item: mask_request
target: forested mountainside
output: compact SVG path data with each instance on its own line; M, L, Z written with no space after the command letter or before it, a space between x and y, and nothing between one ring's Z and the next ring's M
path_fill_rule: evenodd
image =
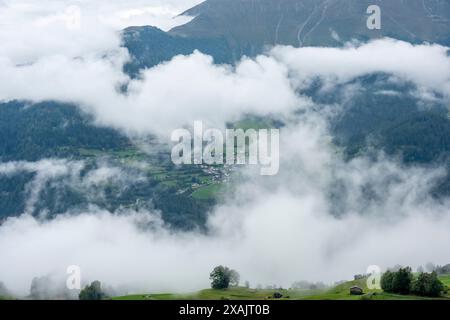
M0 189L0 221L9 216L16 216L25 212L34 215L45 213L48 217L69 212L77 213L91 206L115 212L125 211L129 209L154 209L159 210L164 221L176 228L188 229L201 225L205 221L208 210L215 202L213 196L197 197L191 186L195 183L207 189L214 182L214 178L202 168L192 167L174 167L170 160L170 153L164 147L152 142L152 136L145 143L152 145L151 152L144 153L137 145L137 143L116 130L99 127L93 124L92 119L75 106L52 102L34 103L16 101L0 104ZM49 174L43 174L42 170L51 167L55 169ZM216 175L222 174L217 170Z
M125 71L132 75L137 75L140 69L144 68L152 67L164 61L167 61L177 55L187 55L193 53L196 49L215 58L215 63L230 63L233 61L229 45L223 37L206 38L194 36L188 37L167 33L155 27L147 26L149 27L129 27L123 31L123 41L124 45L129 51L133 58L125 67Z
M134 59L125 69L134 75L139 68L151 67L162 61L166 61L178 54L188 54L197 49L214 57L217 64L238 61L243 55L254 56L263 52L266 48L276 45L288 45L296 47L307 46L342 46L345 42L353 40L365 41L383 37L389 37L414 43L431 42L450 46L450 2L443 0L414 0L400 1L380 0L375 3L382 8L382 28L378 30L369 30L366 25L367 16L366 9L375 1L364 0L208 0L182 14L196 17L191 22L174 28L167 33L153 27L135 27L124 30L124 46L128 48Z
M21 169L16 173L0 174L0 217L15 216L27 210L34 214L47 210L49 216L85 207L90 204L113 211L119 211L128 208L154 208L160 210L164 220L174 226L188 229L204 224L207 213L219 199L228 169L213 167L176 167L171 164L168 151L155 143L153 152L143 153L135 141L114 129L99 127L76 106L53 102L34 104L22 101L13 101L0 104L0 161L30 162L45 159L65 159L83 162L78 181L67 180L70 174L45 180L45 189L32 204L27 203L26 189L34 188L33 182L40 176L37 169ZM139 76L139 71L169 60L177 54L191 54L195 49L212 56L216 63L232 63L245 55L261 54L266 46L281 45L304 46L340 46L346 41L353 39L364 41L374 38L387 36L415 43L428 42L450 45L450 2L437 0L375 1L382 9L382 28L379 32L366 29L366 9L373 1L359 0L209 0L183 13L196 17L190 22L166 33L152 26L128 28L122 31L123 45L130 53L132 60L125 67L126 72L135 77ZM344 151L348 159L375 149L400 158L407 165L419 164L433 166L449 163L450 145L450 124L447 107L441 99L425 100L413 94L414 84L394 84L385 80L390 75L374 74L345 83L324 94L320 80L302 92L320 106L339 105L344 109L330 119L330 128L335 144ZM125 183L106 180L86 189L85 178L100 167L99 161L124 171L133 178ZM436 197L450 194L450 177L436 187ZM350 101L345 97L346 87L356 84L359 88ZM148 167L139 169L132 165L137 162L148 162Z

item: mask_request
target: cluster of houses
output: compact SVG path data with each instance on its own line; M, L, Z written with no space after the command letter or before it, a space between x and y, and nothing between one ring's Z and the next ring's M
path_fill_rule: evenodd
M214 182L227 182L230 176L233 169L232 170L233 167L228 165L220 166L214 166L202 165L200 166L204 173L205 173L212 177Z

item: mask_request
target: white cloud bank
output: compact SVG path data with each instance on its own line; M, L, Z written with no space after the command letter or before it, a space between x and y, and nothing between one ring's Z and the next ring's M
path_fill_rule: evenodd
M289 66L297 78L304 80L319 76L332 81L344 82L363 75L379 72L397 75L403 79L411 81L420 86L440 91L450 95L450 58L447 54L449 48L438 45L415 45L405 42L392 39L382 39L358 46L349 45L343 48L308 48L294 49L290 47L276 47L271 52L275 58Z
M30 65L17 66L8 59L0 57L0 66L3 71L0 77L0 100L23 99L35 101L54 100L77 103L87 112L93 114L99 123L134 133L157 133L167 138L174 129L193 124L193 120L202 120L217 126L247 113L288 115L297 108L304 108L310 105L307 98L296 95L296 89L302 87L316 77L322 77L330 85L375 72L386 72L418 85L421 90L435 91L449 98L450 92L450 58L446 52L447 48L437 45L411 45L400 41L385 39L354 47L341 49L276 47L267 56L260 56L255 59L244 59L235 67L214 65L211 58L200 53L176 57L171 61L142 72L143 80L131 80L122 73L121 67L128 58L126 51L118 48L108 52L107 56L94 54L75 59L62 55L48 56ZM118 86L130 81L128 95L119 92Z
M78 56L106 51L117 48L120 42L118 35L119 31L129 26L150 25L166 30L181 24L187 23L192 18L178 15L187 9L203 1L200 0L65 0L60 1L44 0L39 1L29 0L4 0L0 5L0 57L8 57L16 64L31 63L42 57L61 54L71 58Z

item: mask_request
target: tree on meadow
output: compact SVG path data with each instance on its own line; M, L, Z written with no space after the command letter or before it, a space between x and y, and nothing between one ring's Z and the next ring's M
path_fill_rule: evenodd
M237 286L239 282L240 277L238 272L227 267L223 266L216 266L210 274L211 286L213 289L217 289L221 290L229 288L230 285Z

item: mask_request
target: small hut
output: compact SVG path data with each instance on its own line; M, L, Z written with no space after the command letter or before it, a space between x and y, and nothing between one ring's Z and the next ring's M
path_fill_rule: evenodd
M350 294L353 295L363 295L363 289L357 286L354 286L350 288Z
M273 298L276 299L280 299L284 296L279 292L276 292L273 294Z

